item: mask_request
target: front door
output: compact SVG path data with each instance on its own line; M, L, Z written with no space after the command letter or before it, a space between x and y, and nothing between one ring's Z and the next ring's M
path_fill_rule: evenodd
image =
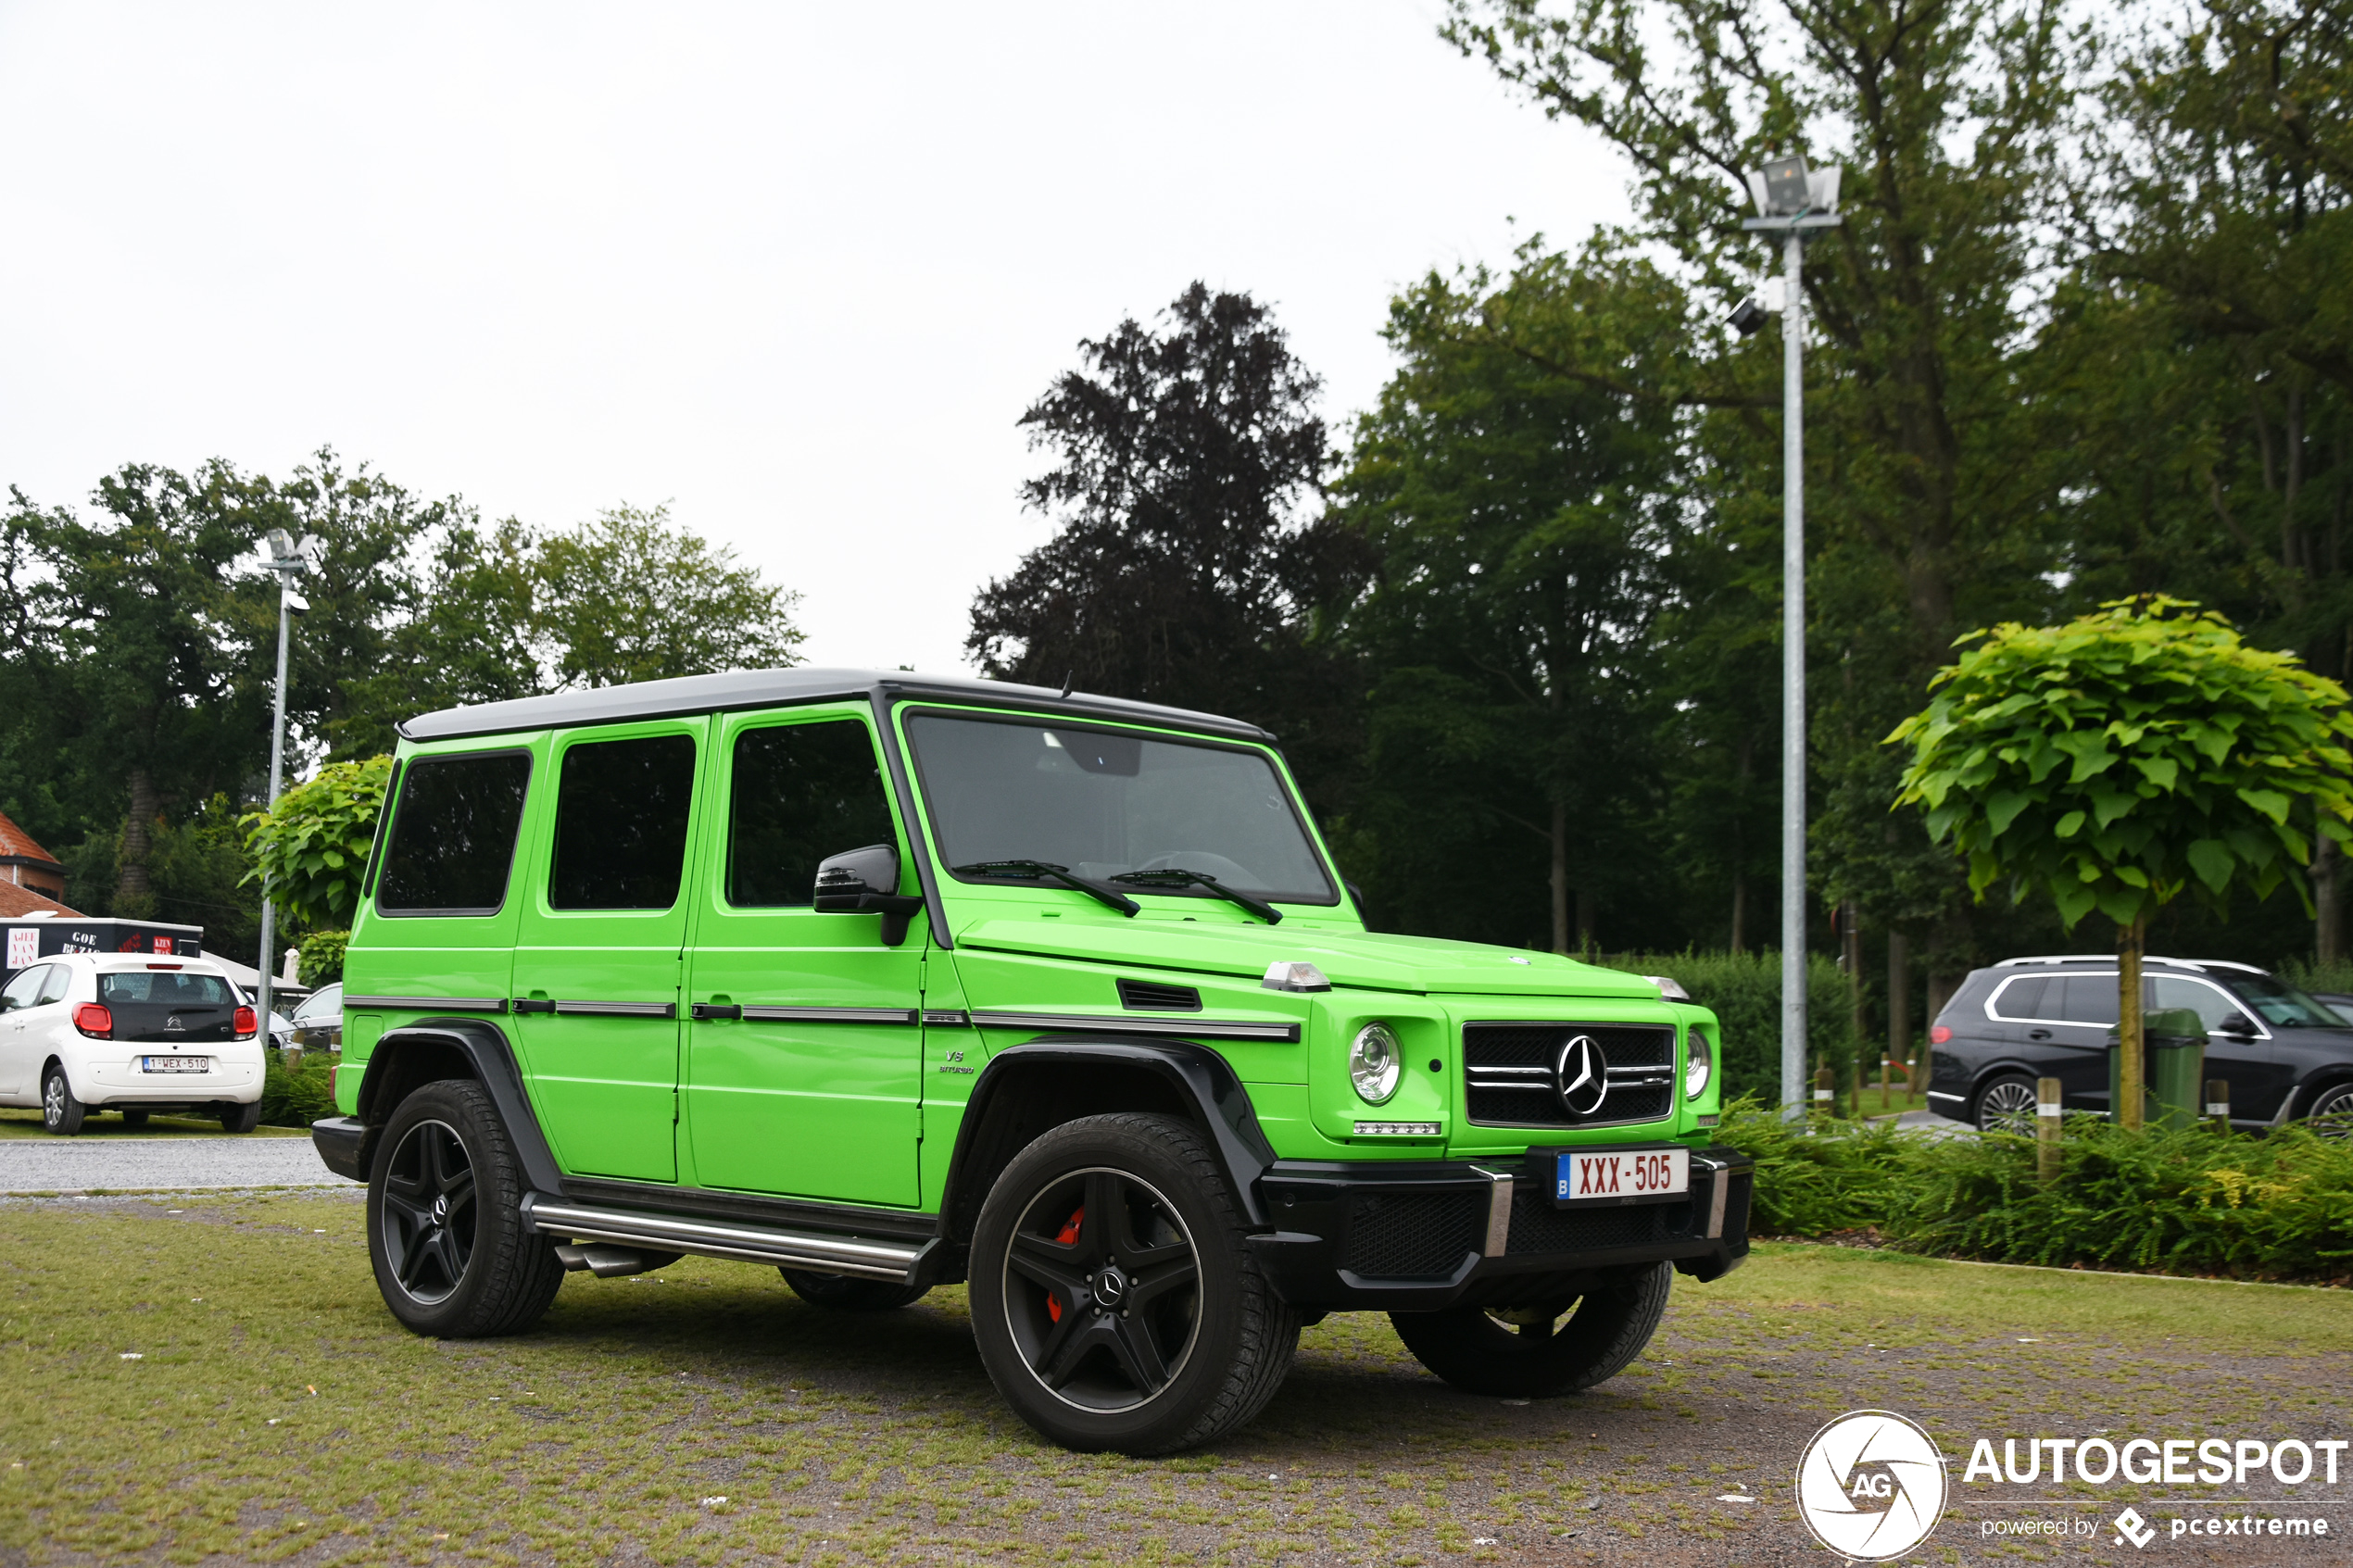
M663 1182L676 1181L675 1128L681 974L700 748L711 722L699 718L558 732L550 737L549 790L538 793L532 816L535 873L514 950L515 1030L533 1097L559 1162L571 1173Z
M878 844L896 847L905 866L906 845L880 771L869 712L862 705L832 705L791 713L728 716L718 722L708 796L725 815L715 822L709 866L698 875L687 995L699 1015L687 1032L685 1120L698 1185L831 1200L909 1206L916 1205L922 1063L919 1013L927 922L918 915L898 946L886 945L879 914L819 912L811 906L817 864L829 856Z
M2150 1009L2191 1009L2198 1013L2208 1034L2202 1079L2227 1082L2233 1120L2268 1120L2276 1110L2293 1074L2279 1058L2268 1031L2215 982L2192 976L2159 975L2147 982Z
M40 1002L44 981L66 972L63 966L36 963L16 974L0 992L0 1096L19 1096L36 1103L39 1092L35 1059L46 1052L50 1032L48 1020L60 1010L54 1006Z

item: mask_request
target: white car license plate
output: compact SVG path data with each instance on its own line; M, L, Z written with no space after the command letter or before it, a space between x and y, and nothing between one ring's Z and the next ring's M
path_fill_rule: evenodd
M1689 1193L1689 1149L1682 1147L1633 1149L1569 1150L1557 1155L1554 1201L1563 1204L1619 1204L1663 1200Z
M211 1058L199 1056L149 1056L143 1059L142 1070L149 1073L200 1073L210 1071Z

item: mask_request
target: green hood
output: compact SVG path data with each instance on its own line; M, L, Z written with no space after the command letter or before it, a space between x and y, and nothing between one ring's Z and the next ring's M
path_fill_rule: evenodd
M1417 993L1657 997L1657 989L1641 976L1578 962L1557 955L1441 939L1298 926L1196 925L1190 922L985 918L957 934L960 946L1091 961L1125 968L1159 967L1258 978L1277 960L1315 963L1338 986Z

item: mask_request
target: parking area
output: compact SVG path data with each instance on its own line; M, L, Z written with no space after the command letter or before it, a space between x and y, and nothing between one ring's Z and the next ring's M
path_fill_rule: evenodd
M2353 1319L2342 1292L1974 1266L1834 1248L1768 1245L1726 1282L1679 1286L1663 1332L1629 1373L1588 1396L1523 1404L1462 1395L1422 1371L1379 1316L1339 1316L1308 1329L1291 1378L1261 1420L1210 1450L1154 1461L1071 1454L1046 1445L1006 1412L975 1356L961 1287L882 1317L834 1316L799 1302L767 1271L695 1260L639 1279L570 1278L540 1327L514 1339L442 1343L406 1335L384 1313L369 1273L357 1187L339 1192L0 1201L0 1314L18 1380L44 1396L0 1406L0 1560L262 1562L789 1563L1815 1564L1829 1561L1798 1525L1790 1480L1808 1436L1838 1412L1876 1405L1921 1421L1958 1467L1974 1436L2050 1433L2347 1435ZM1957 1500L1915 1561L1940 1563L2115 1555L2108 1535L2057 1542L1987 1537L1983 1487ZM2168 1541L2167 1562L2296 1564L2348 1561L2344 1534L2324 1542ZM2114 1489L2085 1488L2058 1512L2105 1522L2120 1506ZM2151 1513L2162 1487L2132 1494Z
M224 1135L215 1123L132 1129L109 1118L71 1139L44 1135L34 1121L30 1136L0 1137L0 1193L110 1193L290 1186L353 1186L325 1169L307 1135L269 1128L240 1135Z

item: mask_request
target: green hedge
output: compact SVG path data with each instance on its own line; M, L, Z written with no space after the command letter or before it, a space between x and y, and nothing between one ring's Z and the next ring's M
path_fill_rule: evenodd
M2129 1130L2092 1116L2067 1119L2060 1175L2047 1186L2037 1179L2035 1142L2021 1136L1936 1136L1897 1131L1890 1124L1831 1123L1818 1131L1783 1122L1764 1106L1748 1101L1729 1109L1718 1137L1756 1160L1758 1174L1752 1228L1760 1234L1809 1236L1874 1227L1886 1243L1907 1251L2058 1266L2071 1265L2260 1278L2339 1279L2353 1277L2353 1142L2326 1140L2293 1126L2257 1138L2207 1128Z
M275 1126L308 1127L314 1121L335 1113L329 1087L329 1069L333 1057L316 1053L306 1054L297 1069L288 1072L274 1050L269 1052L261 1104L263 1123Z
M1726 1098L1748 1096L1777 1102L1780 1094L1780 970L1778 951L1734 955L1723 951L1607 955L1595 960L1607 968L1675 979L1696 1003L1713 1010L1722 1025ZM1808 962L1808 1074L1818 1057L1830 1062L1841 1098L1845 1098L1857 1048L1851 1029L1852 1004L1847 979L1831 958L1813 954ZM1880 1051L1875 1045L1863 1047L1869 1074L1876 1075Z

